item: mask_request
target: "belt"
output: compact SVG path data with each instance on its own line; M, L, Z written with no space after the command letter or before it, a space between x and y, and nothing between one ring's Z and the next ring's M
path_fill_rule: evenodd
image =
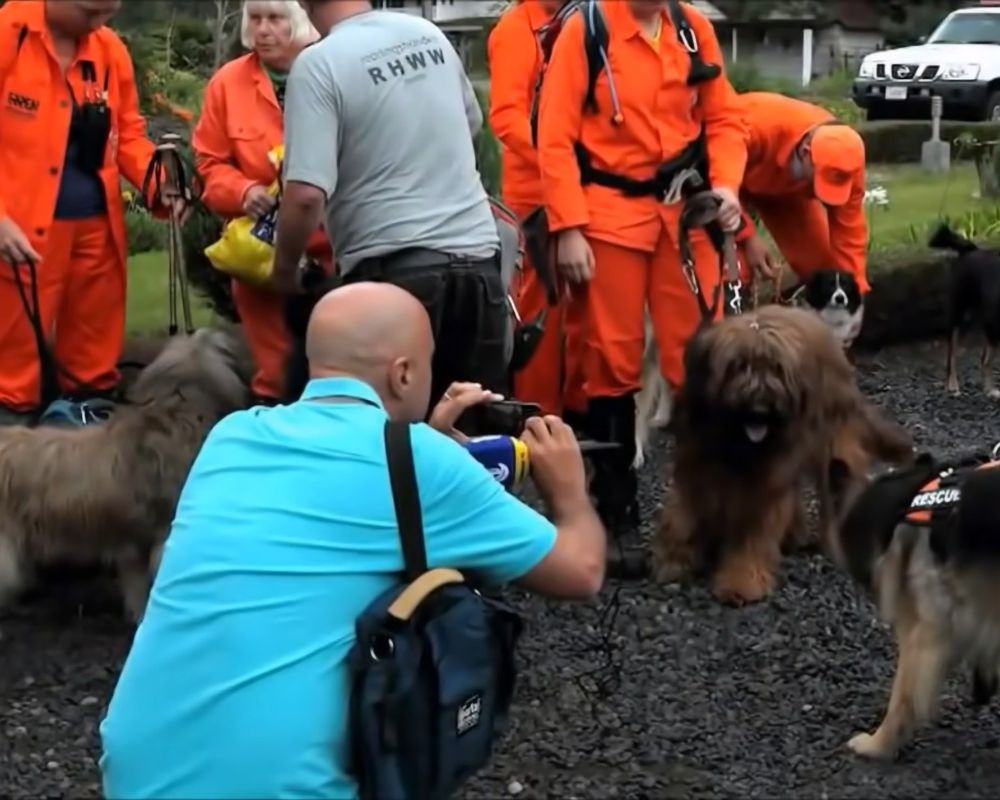
M484 258L453 254L426 248L408 248L391 253L362 259L354 269L358 270L382 272L394 269L414 269L444 266L451 264L466 264L471 265L497 263L499 259L499 250L491 257Z
M574 146L581 178L581 185L595 184L620 191L626 197L652 196L665 203L672 204L677 202L690 191L707 188L707 160L704 137L704 130L697 138L688 143L681 152L659 166L652 178L636 179L594 167L590 153L578 141ZM694 184L695 189L689 190L689 184Z

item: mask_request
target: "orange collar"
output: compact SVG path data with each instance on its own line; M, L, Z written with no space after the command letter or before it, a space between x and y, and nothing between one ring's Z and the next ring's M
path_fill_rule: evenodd
M533 32L537 33L542 27L553 19L554 15L549 13L538 0L520 0L528 21Z

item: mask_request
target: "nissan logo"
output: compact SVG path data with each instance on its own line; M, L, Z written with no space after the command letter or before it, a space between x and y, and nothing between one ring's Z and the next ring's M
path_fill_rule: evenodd
M893 65L893 76L897 78L909 78L913 73L913 68L908 65Z

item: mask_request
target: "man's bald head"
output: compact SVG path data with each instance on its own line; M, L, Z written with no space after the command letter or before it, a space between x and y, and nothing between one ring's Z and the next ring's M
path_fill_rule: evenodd
M320 299L311 314L306 335L306 353L312 378L335 376L355 376L374 387L392 415L394 410L407 418L420 419L426 412L430 389L430 365L434 344L430 320L422 304L408 291L388 283L359 282L334 289Z

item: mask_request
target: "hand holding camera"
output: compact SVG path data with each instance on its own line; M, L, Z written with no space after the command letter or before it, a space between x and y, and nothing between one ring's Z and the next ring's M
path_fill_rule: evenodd
M521 439L527 446L531 464L532 476L546 504L557 512L571 505L587 500L585 472L580 445L572 429L559 417L550 415L543 417L534 416L527 420Z

